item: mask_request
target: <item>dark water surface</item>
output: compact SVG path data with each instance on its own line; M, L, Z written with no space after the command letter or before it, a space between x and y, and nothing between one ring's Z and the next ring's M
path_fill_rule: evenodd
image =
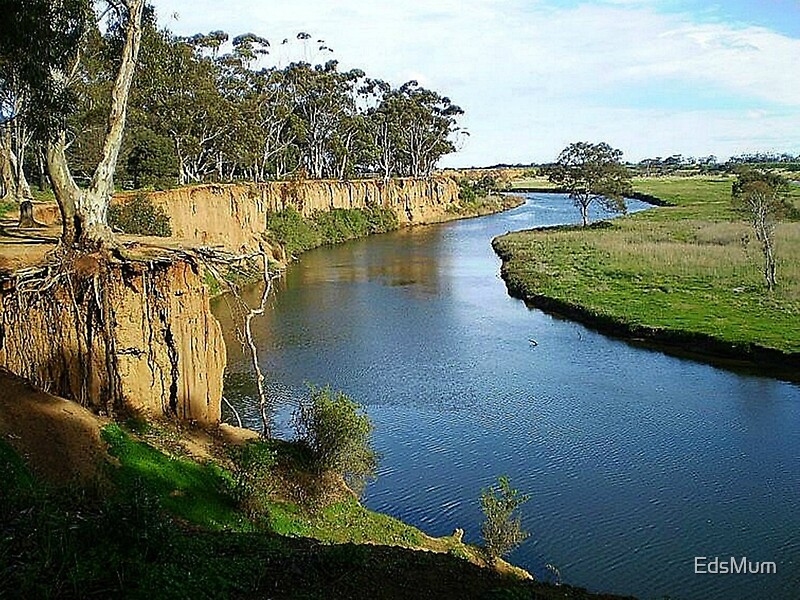
M546 579L545 563L557 564L565 581L594 590L672 599L800 599L800 386L772 379L741 374L631 346L535 310L508 296L490 240L505 231L576 221L577 211L563 195L528 194L525 206L500 215L392 233L306 253L281 280L266 315L255 322L255 336L272 397L281 399L277 417L284 429L294 399L305 393L305 382L330 383L364 404L376 427L374 442L382 457L378 480L366 490L365 504L414 524L437 536L463 528L469 541L478 541L481 518L478 496L501 473L510 476L513 485L531 495L524 524L532 536L510 559ZM227 391L251 427L259 426L247 362L228 324L229 372ZM694 556L744 557L777 563L777 575L694 575ZM229 323L224 301L215 307L224 323Z

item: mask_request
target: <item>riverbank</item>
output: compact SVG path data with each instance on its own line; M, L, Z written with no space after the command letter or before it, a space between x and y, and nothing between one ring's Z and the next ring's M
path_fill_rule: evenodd
M800 379L800 331L795 327L800 311L800 222L782 223L777 230L779 288L769 295L760 276L760 252L754 240L746 244L751 226L730 208L731 178L657 178L634 180L635 191L664 200L668 205L588 227L558 227L512 233L494 239L493 247L503 261L502 275L510 293L541 309L579 321L602 332L661 348L666 351L734 367L751 368L793 380Z
M287 262L297 258L301 253L317 247L336 244L380 233L385 233L416 224L402 221L396 210L378 205L363 208L341 209L333 209L329 211L317 211L305 216L292 207L268 214L266 221L266 236L269 241L280 246ZM521 197L512 195L491 194L467 203L459 199L448 204L442 214L437 215L436 224L458 219L473 218L507 210L521 205L524 201Z
M611 599L617 596L594 595L568 586L559 587L531 581L524 572L503 562L491 567L476 547L461 542L458 534L436 539L395 519L364 509L346 492L322 508L288 501L281 482L288 471L302 481L300 449L284 442L266 442L277 458L265 512L255 515L243 508L234 490L236 462L232 448L242 448L257 436L252 432L224 426L214 431L160 421L147 422L134 415L119 424L97 416L76 404L36 390L19 378L0 370L0 383L7 392L0 400L0 491L0 524L6 534L0 542L0 553L13 559L2 568L0 594L4 597L65 597L118 594L128 598L244 597L303 598L479 598L495 595L544 598Z

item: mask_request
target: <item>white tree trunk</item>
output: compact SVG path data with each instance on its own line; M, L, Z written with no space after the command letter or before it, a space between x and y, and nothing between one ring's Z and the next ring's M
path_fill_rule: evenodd
M113 236L107 222L107 212L114 189L113 177L121 146L126 118L128 99L141 41L144 0L126 0L129 15L120 66L111 94L111 106L100 160L87 190L80 190L72 177L65 155L65 139L63 133L47 145L47 158L48 170L62 214L63 222L62 243L72 246L96 247L108 244Z

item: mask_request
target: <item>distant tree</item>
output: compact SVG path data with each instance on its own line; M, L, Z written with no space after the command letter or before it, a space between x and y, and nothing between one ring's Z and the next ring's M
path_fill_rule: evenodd
M787 181L780 176L771 172L748 169L740 173L733 186L732 199L735 208L744 212L748 215L757 240L760 244L764 260L764 275L768 291L772 291L776 284L776 267L774 235L777 224L782 218L792 212L793 208L787 198Z
M173 146L168 138L145 128L141 128L132 132L128 142L129 150L125 165L127 174L131 178L134 189L152 186L157 188L170 187L176 181L177 163Z
M441 96L437 92L420 87L416 81L408 81L398 89L387 92L377 110L378 115L388 124L388 133L393 155L392 165L399 176L429 177L440 157L455 151L455 146L449 137L460 130L457 126L457 118L464 112L448 98Z
M574 203L580 210L584 227L589 224L588 208L595 200L609 210L619 212L625 212L626 208L624 196L631 191L629 170L621 163L622 152L604 143L595 144L584 142L577 142L571 144L561 152L549 175L550 181L567 190Z
M12 199L21 200L32 197L24 169L24 159L26 155L26 148L31 140L31 132L24 119L24 113L28 104L29 93L22 81L14 61L0 61L0 199Z

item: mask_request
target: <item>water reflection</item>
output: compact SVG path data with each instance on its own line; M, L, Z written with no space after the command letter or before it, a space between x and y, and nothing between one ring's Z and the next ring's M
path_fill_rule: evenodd
M752 597L791 598L800 585L800 550L794 536L800 528L800 450L800 387L769 378L741 375L612 340L572 323L529 309L507 295L489 240L504 231L574 220L574 208L562 197L532 194L526 206L498 216L384 235L308 253L287 273L265 316L256 322L256 338L283 432L294 399L304 393L306 381L332 384L365 404L376 426L375 444L383 456L378 481L367 490L366 503L443 536L462 526L469 540L477 540L481 518L478 493L498 475L509 474L514 485L532 494L525 523L533 535L511 558L542 576L545 562L557 564L568 582L594 589L652 597L699 599ZM740 555L779 562L779 575L765 580L746 576L711 578L693 575L693 556ZM217 304L229 344L229 374L247 374L247 360L231 332L224 305ZM257 405L246 389L232 381L227 388L251 425L258 427Z

